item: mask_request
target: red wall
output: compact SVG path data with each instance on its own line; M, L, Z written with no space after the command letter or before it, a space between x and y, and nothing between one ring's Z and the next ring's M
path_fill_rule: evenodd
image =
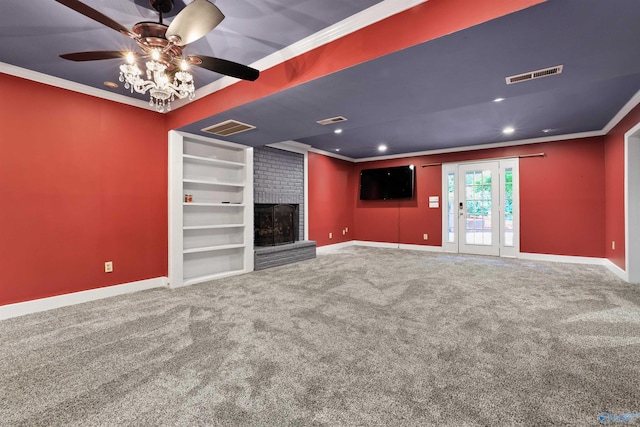
M625 270L625 244L626 238L625 234L624 187L624 134L640 122L640 106L637 106L605 136L605 206L606 212L605 235L605 256L620 268ZM611 242L616 241L616 250L612 249Z
M534 158L522 159L520 163L521 233L521 251L525 252L593 257L604 257L604 226L605 222L604 195L604 149L603 138L597 138L571 140L537 145L538 149L546 153L545 158Z
M163 115L1 74L0 86L3 99L12 101L0 103L0 261L0 305L24 301L167 275L167 137ZM114 273L104 273L104 261L114 261Z
M452 162L511 156L544 152L545 156L520 159L521 252L596 257L603 257L605 253L603 244L605 219L604 194L604 143L602 137L548 143L378 161L352 164L351 197L354 201L352 240L356 240L437 246L441 246L442 224L442 208L434 209L428 208L428 197L438 195L442 204L441 167L433 166L422 168L422 164ZM358 196L358 177L361 169L367 168L416 164L416 197L411 201L359 201ZM310 167L309 185L312 189L316 184L313 180L322 179L328 186L333 180L330 169L314 170L320 163L316 160ZM311 219L332 208L325 203L321 206L312 198L309 205ZM325 235L328 229L315 224L314 233L319 236ZM318 239L318 245L333 243ZM428 234L428 241L423 240L423 234Z
M308 156L308 188L309 210L309 238L316 241L318 246L338 243L353 240L354 229L353 218L353 209L355 201L352 190L355 184L353 174L353 164L350 162L310 152ZM329 238L329 233L332 233L332 238Z

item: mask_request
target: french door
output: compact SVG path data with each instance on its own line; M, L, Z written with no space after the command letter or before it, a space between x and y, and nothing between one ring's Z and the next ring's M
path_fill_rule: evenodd
M516 256L519 249L518 204L518 159L508 159L490 161L443 164L443 246L445 251L452 252L499 256Z

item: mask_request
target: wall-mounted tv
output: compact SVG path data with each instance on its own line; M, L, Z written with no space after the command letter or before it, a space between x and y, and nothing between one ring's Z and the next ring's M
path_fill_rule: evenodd
M413 197L414 190L415 170L413 165L402 166L371 169L362 169L360 176L360 200L381 200L408 199Z

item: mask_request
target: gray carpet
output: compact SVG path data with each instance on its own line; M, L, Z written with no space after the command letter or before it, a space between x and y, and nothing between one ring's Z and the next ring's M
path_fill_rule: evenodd
M156 289L8 320L0 322L0 425L90 425L353 426L598 425L598 414L640 413L640 288L620 281L603 267L359 247L351 247L317 259L176 290Z

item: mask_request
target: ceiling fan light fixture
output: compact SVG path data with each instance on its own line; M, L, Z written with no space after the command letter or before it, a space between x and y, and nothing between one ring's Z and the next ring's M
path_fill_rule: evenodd
M214 28L224 19L224 15L214 4L207 0L194 0L183 8L167 27L162 21L162 14L173 9L173 0L150 0L152 6L159 14L159 22L139 22L133 26L131 31L107 16L78 0L55 0L63 5L99 23L126 35L135 41L143 53L115 51L100 51L82 52L60 55L64 59L75 61L87 61L111 59L120 59L124 55L126 62L119 67L120 73L119 79L131 93L150 94L150 105L160 112L169 111L174 98L194 100L195 96L193 76L188 69L189 65L195 65L208 70L240 79L254 81L259 77L259 71L250 67L227 60L200 55L183 56L183 47L204 36ZM137 58L148 59L145 70L141 69L136 63Z
M180 99L188 98L192 101L195 97L195 88L192 75L188 70L184 69L185 60L181 60L181 71L176 72L172 80L166 73L167 65L154 59L156 53L160 57L158 50L153 50L151 55L152 59L146 62L146 79L141 78L142 72L135 62L122 64L120 67L120 75L119 80L124 83L125 88L130 90L131 93L136 92L142 94L149 92L150 96L149 106L154 107L159 112L171 111L171 102L177 98Z

